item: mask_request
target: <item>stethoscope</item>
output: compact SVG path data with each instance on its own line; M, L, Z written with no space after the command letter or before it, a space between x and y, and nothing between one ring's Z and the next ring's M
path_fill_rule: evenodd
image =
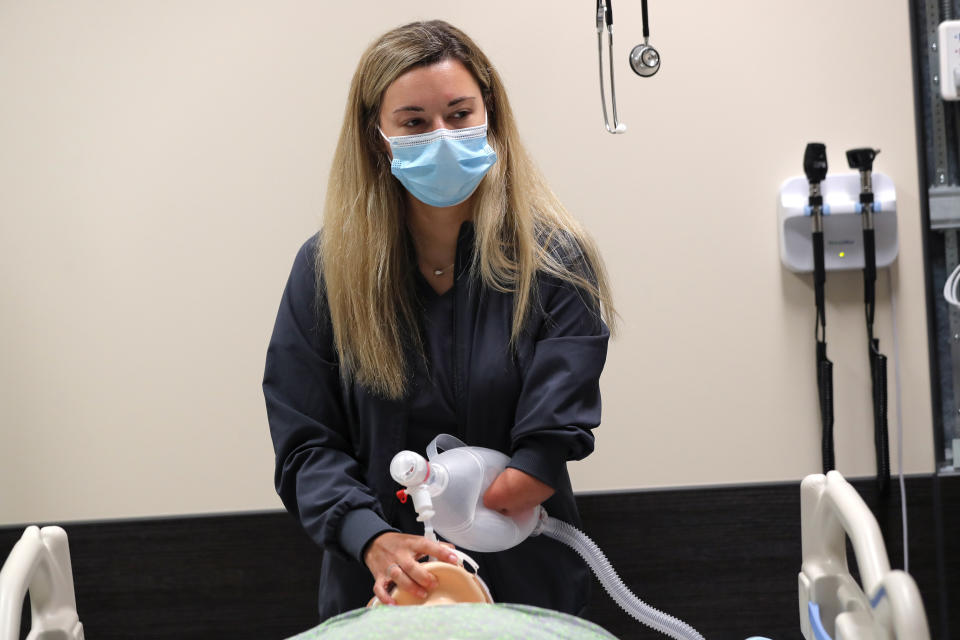
M627 126L618 119L616 100L613 62L613 27L612 0L597 0L596 21L597 32L600 88L604 119L606 130L614 135L626 132ZM630 65L634 72L643 77L650 77L657 73L660 67L660 56L657 50L649 44L649 34L647 4L647 0L642 0L642 25L644 42L634 47L631 51L629 58ZM603 70L602 37L604 22L608 33L608 40L610 76L610 83L613 117L613 126L611 127L608 116L603 78Z

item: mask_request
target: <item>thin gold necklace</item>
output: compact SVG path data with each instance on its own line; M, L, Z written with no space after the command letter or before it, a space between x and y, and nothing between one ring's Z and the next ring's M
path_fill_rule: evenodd
M442 276L443 275L454 266L455 263L454 263L445 268L441 269L435 269L433 270L433 274L438 277Z

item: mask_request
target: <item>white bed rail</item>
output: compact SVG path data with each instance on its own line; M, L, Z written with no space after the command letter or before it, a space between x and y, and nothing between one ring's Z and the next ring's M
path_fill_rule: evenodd
M31 612L31 630L26 640L84 640L83 627L78 618L67 534L61 527L46 527L42 529L32 526L27 528L10 553L0 572L0 640L19 640L22 608L26 595L30 594Z
M930 640L924 607L914 579L905 572L891 569L880 529L870 510L855 489L835 470L825 475L817 474L806 477L801 485L802 568L799 577L799 608L801 628L805 640ZM851 541L862 583L858 585L848 570L846 552L846 537Z

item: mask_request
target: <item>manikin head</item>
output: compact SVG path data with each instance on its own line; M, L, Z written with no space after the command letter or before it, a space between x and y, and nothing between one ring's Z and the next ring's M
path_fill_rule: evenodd
M426 598L422 598L394 586L390 593L398 605L402 606L419 605L427 606L462 603L483 603L492 604L493 600L485 584L477 575L469 572L462 567L438 561L424 562L424 567L437 578L437 586L429 592ZM383 604L375 596L367 606L379 606Z

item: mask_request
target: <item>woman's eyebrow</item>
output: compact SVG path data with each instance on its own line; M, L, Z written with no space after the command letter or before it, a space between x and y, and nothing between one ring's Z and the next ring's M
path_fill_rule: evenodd
M403 111L423 112L424 108L420 106L409 105L409 106L400 107L394 110L393 113L397 113ZM475 100L476 96L461 96L450 101L447 106L451 107L467 100Z

